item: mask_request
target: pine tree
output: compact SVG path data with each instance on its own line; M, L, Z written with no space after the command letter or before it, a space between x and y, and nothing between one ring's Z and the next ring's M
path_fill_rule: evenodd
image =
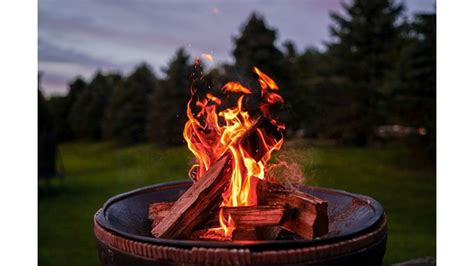
M235 59L235 67L238 74L234 79L256 89L248 101L253 103L259 94L259 86L253 73L252 68L255 66L274 79L281 89L279 93L284 97L285 103L279 115L279 119L283 121L287 127L287 134L290 134L300 126L300 113L297 112L298 96L299 92L294 83L292 69L296 55L296 50L293 43L287 41L284 45L286 48L286 54L276 47L277 31L267 26L264 17L256 13L252 13L248 20L242 27L239 36L234 38L234 44L233 55ZM249 104L248 108L251 113L258 109L255 105Z
M102 138L102 134L101 125L104 114L104 111L111 93L112 89L110 82L104 75L98 72L88 86L82 91L73 105L69 117L69 122L73 132L77 137L82 138L97 140Z
M87 85L81 78L77 78L69 84L69 90L67 96L54 96L48 99L47 102L48 108L51 112L55 127L55 131L57 134L58 140L59 142L68 141L74 139L74 135L68 121L69 116L72 106L77 99L80 94L85 88Z
M124 144L129 144L142 142L146 141L146 121L150 96L156 88L156 78L149 66L145 64L140 64L131 75L124 80L119 76L110 76L110 80L115 88L106 110L103 122L103 128L105 136L113 139Z
M322 67L324 66L323 55L321 52L313 48L309 48L295 58L293 69L295 100L296 104L293 105L294 113L297 114L299 124L297 128L300 129L302 134L306 137L323 137L329 128L326 123L327 119L327 110L334 108L328 105L326 98L324 87L324 83L321 78L323 74Z
M169 64L163 71L166 75L165 79L160 81L152 97L149 113L147 130L149 139L161 145L171 145L183 143L182 131L186 120L186 105L188 100L193 70L193 66L190 62L190 57L183 48L179 48L174 57Z
M78 77L73 81L69 83L69 90L67 96L66 96L68 103L69 106L72 106L84 89L86 88L87 84L82 78Z
M240 74L246 77L252 77L252 68L256 66L269 75L276 79L276 81L286 80L288 75L285 71L284 58L283 54L275 45L277 35L277 31L267 26L264 17L256 13L252 13L246 24L243 25L239 36L233 39L234 44L233 55L235 59L235 65Z
M393 68L401 45L401 28L398 22L404 9L403 4L397 4L392 0L355 0L351 5L343 4L345 14L330 14L334 24L329 28L334 41L329 43L327 53L332 73L329 73L328 78L334 91L333 95L337 100L337 106L334 106L334 112L336 135L347 141L354 142L361 145L367 144L373 136L374 127L386 121L386 110L387 100L384 94L384 79Z
M123 85L123 77L117 73L113 75L109 75L108 80L112 83L113 91L108 102L104 112L104 116L102 120L102 130L104 139L112 139L116 138L118 134L117 129L117 116L120 110L120 101L118 101L118 96L121 92Z
M38 176L42 178L50 178L56 174L56 164L57 142L54 121L50 111L49 110L45 99L39 87L38 89ZM40 75L38 83L40 85Z
M405 44L401 52L395 68L388 79L387 90L390 91L393 101L391 104L391 111L395 114L391 122L404 124L416 127L423 127L427 129L427 140L430 147L431 151L435 151L436 137L436 14L417 14L413 22L407 25Z

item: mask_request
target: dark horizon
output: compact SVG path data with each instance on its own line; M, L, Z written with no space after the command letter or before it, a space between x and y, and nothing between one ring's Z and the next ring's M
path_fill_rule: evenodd
M139 63L146 62L152 67L157 75L161 75L160 68L168 63L178 47L184 47L194 57L204 53L213 54L215 61L211 66L224 62L231 62L232 37L237 35L240 28L252 12L258 12L264 16L268 25L278 31L277 47L281 47L281 43L287 40L294 41L298 52L310 47L323 48L323 42L329 40L328 27L330 23L329 12L333 11L338 12L342 11L341 3L346 1L300 1L296 2L282 1L277 5L272 5L267 1L256 1L241 3L214 1L202 1L198 3L191 1L168 2L130 1L103 1L91 0L67 3L55 0L39 0L38 67L42 74L42 87L45 95L64 95L67 91L67 83L78 75L87 80L98 70L106 71L115 71L126 74ZM404 1L408 17L419 12L435 12L435 0ZM305 27L308 20L319 26Z

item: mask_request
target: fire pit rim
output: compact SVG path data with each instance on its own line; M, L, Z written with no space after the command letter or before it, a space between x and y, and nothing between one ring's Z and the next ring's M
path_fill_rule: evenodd
M220 241L210 241L188 240L167 239L148 237L129 233L118 229L108 222L105 213L112 204L125 198L139 194L149 192L164 187L179 187L192 184L190 180L182 180L156 184L138 188L133 190L116 195L108 199L100 210L95 213L94 217L98 224L107 230L127 238L151 244L164 245L185 248L201 247L208 248L248 248L255 250L266 249L270 247L274 249L285 248L289 245L295 247L319 244L324 244L344 240L369 231L384 217L384 210L382 206L379 202L368 196L351 193L343 190L333 189L321 187L305 186L300 186L304 190L308 190L315 189L329 193L339 193L363 201L370 201L369 205L374 211L375 215L364 229L347 234L338 235L324 238L324 236L309 240L274 240L252 241L234 241L230 242Z

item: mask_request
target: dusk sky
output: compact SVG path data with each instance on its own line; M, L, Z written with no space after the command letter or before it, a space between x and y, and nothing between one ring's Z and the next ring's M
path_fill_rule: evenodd
M216 64L226 61L231 63L232 37L237 35L241 26L248 18L252 10L264 15L268 26L278 29L277 46L286 40L292 40L300 51L310 46L322 48L322 42L329 39L328 27L331 22L329 16L330 11L341 11L341 1L331 0L256 1L179 0L171 1L149 0L39 0L38 27L38 66L43 75L42 86L46 95L67 93L67 83L76 76L81 76L87 80L99 69L106 71L118 71L126 75L139 63L144 61L150 64L158 76L162 75L160 68L168 63L178 47L183 46L194 57L204 53L213 54ZM407 16L417 12L433 12L435 8L435 0L406 0Z

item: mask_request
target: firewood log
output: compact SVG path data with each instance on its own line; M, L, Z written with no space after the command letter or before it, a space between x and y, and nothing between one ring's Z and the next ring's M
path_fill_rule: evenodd
M221 230L203 229L197 230L192 233L190 237L191 240L203 240L226 241L244 241L257 240L257 233L255 228L237 228L233 230L231 235L225 236L223 231Z
M256 229L257 239L260 240L275 240L279 235L282 230L283 230L281 226L277 225L279 226L269 226L257 227Z
M308 194L298 190L290 190L274 183L263 182L259 185L260 203L266 205L238 207L222 207L226 218L230 214L235 226L241 231L236 231L236 235L243 235L239 239L247 238L247 240L254 239L248 236L244 229L249 229L256 228L256 238L262 240L268 240L275 239L278 235L281 229L278 225L282 225L287 230L293 232L306 239L313 239L328 232L327 206L327 202ZM170 210L172 203L158 203L150 205L149 212L149 218L153 221L152 228L155 228L161 220L169 215ZM208 221L196 226L206 229L219 227L218 212L217 207L209 217ZM208 234L207 238L214 239L219 237Z
M257 240L257 232L255 227L248 227L246 228L236 228L232 233L232 240L235 241L252 241Z
M168 215L161 220L156 226L154 226L151 232L156 238L185 238L189 237L196 227L206 221L209 215L219 204L223 200L221 195L230 182L231 166L231 161L230 156L225 155L209 168L209 170L184 193L173 205L170 209Z
M286 218L290 215L290 211L286 210L284 205L275 205L269 206L260 205L256 206L230 207L223 207L223 211L224 217L228 217L230 215L234 223L237 228L254 228L260 226L268 226L279 225L283 224L286 220Z
M154 220L158 218L162 218L167 215L168 212L174 203L175 202L156 202L158 203L153 203L149 205L148 214L148 219L150 220Z
M287 209L282 205L278 205L266 206L261 205L257 206L229 207L222 207L224 217L228 217L230 215L236 227L251 228L266 226L282 225L291 214L291 211ZM168 216L173 203L174 202L162 202L158 203L154 203L149 206L149 218L153 223L158 224L164 217ZM210 219L206 224L205 228L219 227L219 217L218 219L219 212L215 211Z
M190 235L189 239L194 240L205 240L224 241L232 241L232 236L225 236L222 231L205 229L198 229L200 230L196 230Z
M200 240L217 240L221 241L240 240L273 240L277 238L282 229L279 225L283 224L286 220L291 215L291 211L284 208L284 206L274 205L276 206L257 206L235 207L222 207L224 216L231 215L234 225L238 228L233 231L232 236L228 238L209 229L220 227L218 216L220 212L216 211L211 220L204 225L202 229L194 231L191 235L189 239ZM152 228L156 226L161 220L169 214L169 210L172 206L174 202L160 202L149 205L149 218L152 222Z
M196 227L206 221L222 200L221 195L228 186L230 182L231 166L231 157L228 151L223 154L221 158L208 169L206 173L189 188L173 205L170 210L168 215L162 219L159 223L155 223L151 233L158 238L185 238L189 237ZM245 131L238 140L241 143L253 135L260 125L265 121L265 117L259 116L254 122L252 126ZM260 160L260 158L255 159Z
M292 216L284 221L283 228L293 232L306 239L313 239L319 236L326 234L328 230L327 202L309 194L303 192L297 189L287 189L278 184L267 182L261 182L259 185L259 204L272 205L285 205L289 209L293 209Z

